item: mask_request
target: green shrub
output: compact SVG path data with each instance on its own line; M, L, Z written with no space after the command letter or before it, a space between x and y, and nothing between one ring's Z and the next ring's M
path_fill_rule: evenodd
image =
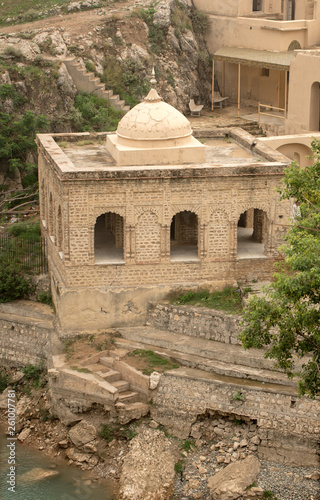
M37 389L40 387L44 387L46 383L45 376L45 372L44 368L40 365L35 365L27 364L21 368L21 370L24 374L25 375L25 379L33 388Z
M10 235L18 237L26 240L39 241L41 240L40 222L38 221L34 223L28 224L24 222L18 222L9 226L7 231Z
M29 280L27 279L14 269L10 267L3 268L1 261L0 263L1 266L0 271L0 303L9 302L28 296L32 290L32 286Z
M81 93L76 96L74 106L74 110L71 111L69 115L73 126L77 131L91 131L116 130L118 123L122 116L121 112L116 110L105 100L97 97L91 94Z
M210 33L211 29L211 25L209 15L201 11L197 10L194 10L192 14L192 22L193 30L197 33L205 35L206 34Z
M114 428L106 424L101 424L100 430L98 434L98 435L108 443L109 443L113 440L115 436L115 432Z
M25 60L25 57L20 49L16 47L12 46L7 46L4 51L3 53L6 55L10 56L13 58L18 59L16 60L21 61Z
M47 291L43 291L38 294L37 299L38 302L52 306L53 306L51 291L49 290Z

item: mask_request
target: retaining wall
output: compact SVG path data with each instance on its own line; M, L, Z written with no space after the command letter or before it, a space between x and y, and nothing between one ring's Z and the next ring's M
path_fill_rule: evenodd
M229 344L240 344L238 337L241 330L240 324L241 318L237 315L226 314L225 312L202 307L180 306L160 303L152 306L149 311L149 320L157 329L168 330L175 333L213 340Z
M214 374L205 374L198 370L185 368L164 373L159 384L158 391L154 398L151 413L153 418L158 422L168 427L178 437L185 438L189 436L192 423L196 421L198 416L204 414L209 410L241 418L254 420L259 428L259 434L262 439L259 449L260 456L280 462L290 462L296 465L319 465L320 413L320 399L298 398L294 390L281 392L267 388L262 383L248 384L244 380L241 386L216 380ZM239 391L241 392L241 400L234 397Z

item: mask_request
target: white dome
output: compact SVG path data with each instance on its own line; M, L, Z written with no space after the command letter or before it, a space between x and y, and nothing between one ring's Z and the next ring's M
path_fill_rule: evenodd
M186 137L191 136L192 132L190 123L186 117L172 106L162 101L155 89L151 89L144 101L133 108L122 118L118 125L117 132L117 136L122 139L142 141L151 141L176 139L180 139Z

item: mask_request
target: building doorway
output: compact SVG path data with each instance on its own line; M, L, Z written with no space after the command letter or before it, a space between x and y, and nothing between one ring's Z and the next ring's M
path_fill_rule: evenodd
M182 211L173 216L170 229L170 256L172 261L183 261L198 260L198 217L194 212L188 211Z
M113 212L108 212L99 216L96 221L94 231L94 255L96 264L107 264L124 263L124 224L123 217Z
M264 258L265 254L266 232L267 220L266 214L263 210L251 208L240 215L237 230L237 258L241 259Z

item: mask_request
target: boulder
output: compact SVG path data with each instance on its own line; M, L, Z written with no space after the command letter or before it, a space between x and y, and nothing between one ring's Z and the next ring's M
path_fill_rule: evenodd
M165 500L172 497L173 491L175 474L174 470L175 458L171 450L171 446L170 442L161 431L148 428L142 430L130 443L130 449L124 460L120 478L120 485L119 500Z
M260 461L254 456L252 455L240 462L235 462L229 465L220 471L208 480L208 487L212 500L233 500L242 496L245 492L247 487L251 485L255 482L260 471Z
M95 427L84 420L81 421L69 430L69 436L71 440L75 446L80 447L94 440L97 436L97 432Z

